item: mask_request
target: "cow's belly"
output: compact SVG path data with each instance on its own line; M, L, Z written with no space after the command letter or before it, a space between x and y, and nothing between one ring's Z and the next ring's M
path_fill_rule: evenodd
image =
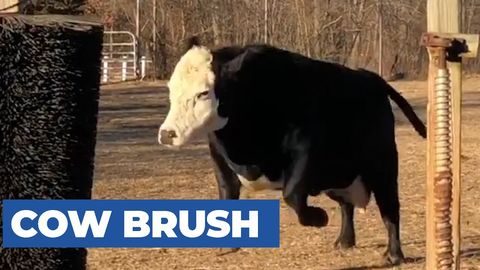
M335 196L340 197L345 201L350 203L356 207L361 208L366 208L369 202L370 198L370 193L365 186L362 180L361 181L361 176L357 176L352 183L348 187L341 189L329 189L325 192L332 192Z
M282 181L272 181L266 177L267 176L262 175L256 179L254 179L250 180L241 175L237 174L238 177L243 187L247 189L252 191L271 190L276 190L281 189L283 185Z
M266 176L259 166L251 165L245 165L237 164L232 161L224 147L215 134L211 134L210 139L215 143L220 154L224 157L226 162L229 167L237 176L241 184L245 189L253 191L270 190L277 190L283 188L283 181L278 179L273 181Z

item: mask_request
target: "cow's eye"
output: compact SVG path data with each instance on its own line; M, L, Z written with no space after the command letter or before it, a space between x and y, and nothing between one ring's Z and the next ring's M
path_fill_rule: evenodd
M208 98L209 91L205 91L203 92L202 92L198 94L197 94L196 98L199 99L204 99Z

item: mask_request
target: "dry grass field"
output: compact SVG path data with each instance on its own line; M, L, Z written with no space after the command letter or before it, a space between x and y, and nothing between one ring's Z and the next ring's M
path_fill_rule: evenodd
M109 86L102 89L96 157L96 166L94 188L94 199L206 199L217 198L217 189L205 143L198 143L177 151L164 148L157 144L157 131L168 109L168 94L165 88L158 85L145 85ZM135 270L150 269L223 269L290 269L385 269L381 264L381 255L385 248L387 236L373 198L365 213L356 212L357 247L350 250L334 250L333 244L340 227L340 212L336 204L324 196L311 199L313 204L321 204L330 216L330 224L322 229L309 228L300 226L293 212L281 202L281 247L277 249L243 249L236 253L222 255L219 249L89 249L88 265L90 270L129 269ZM402 114L395 108L397 123L397 140L400 161L399 180L401 207L401 235L404 252L408 259L399 269L425 269L425 164L426 142L418 136ZM463 135L463 154L462 251L462 269L480 269L480 78L468 78L464 84ZM412 104L421 117L425 120L426 82L396 82L392 83ZM251 194L253 198L280 198L280 193Z

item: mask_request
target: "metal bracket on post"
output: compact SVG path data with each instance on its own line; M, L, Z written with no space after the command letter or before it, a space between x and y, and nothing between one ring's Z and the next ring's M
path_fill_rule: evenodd
M458 61L462 58L461 54L470 52L467 43L466 39L462 38L458 38L442 37L437 34L433 33L423 33L421 41L421 45L426 47L430 50L438 50L440 54L438 56L442 62L436 63L438 67L438 65L443 65L444 69L446 65L445 60L453 62Z
M428 48L435 48L442 47L446 49L448 54L446 59L449 61L453 61L457 60L461 58L476 58L478 54L479 42L480 35L472 34L441 33L426 32L422 34L421 41L421 45Z

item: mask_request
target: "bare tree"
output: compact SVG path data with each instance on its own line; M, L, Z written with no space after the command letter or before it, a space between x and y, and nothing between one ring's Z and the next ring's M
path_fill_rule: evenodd
M379 53L378 31L381 30L383 43L382 62L385 77L395 78L404 75L413 78L426 75L428 59L424 49L419 46L419 38L426 29L425 0L346 0L342 1L320 0L296 0L288 1L274 0L142 0L140 11L141 20L139 34L141 44L147 44L148 52L154 59L158 72L155 76L164 78L168 75L183 49L182 43L191 35L198 35L209 46L240 45L250 43L268 43L316 58L368 69L378 71ZM114 29L135 32L135 0L88 0L88 12L98 14ZM480 32L480 0L463 0L463 18L462 23L464 32ZM471 72L480 69L479 59L466 60L465 70ZM156 9L155 46L153 46L153 2L156 1ZM382 29L379 29L378 1L382 1ZM156 48L154 58L152 47Z

